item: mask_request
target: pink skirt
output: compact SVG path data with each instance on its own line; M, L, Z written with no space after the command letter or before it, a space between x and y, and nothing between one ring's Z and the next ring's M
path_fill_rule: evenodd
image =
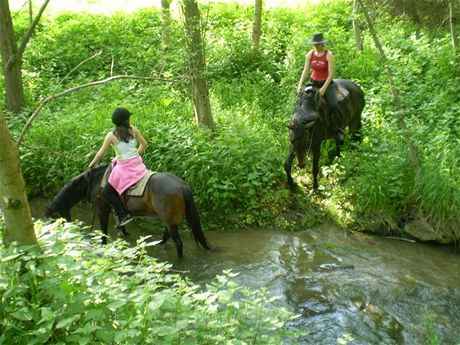
M108 179L108 183L121 195L131 186L135 184L141 180L143 176L148 172L143 162L142 158L139 156L134 158L126 160L120 161L116 161L116 165L112 170Z

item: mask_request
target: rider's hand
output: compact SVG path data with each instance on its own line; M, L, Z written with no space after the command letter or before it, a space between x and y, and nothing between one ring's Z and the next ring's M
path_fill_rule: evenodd
M324 95L326 91L327 90L323 87L322 86L319 90L320 95L323 96L324 96Z

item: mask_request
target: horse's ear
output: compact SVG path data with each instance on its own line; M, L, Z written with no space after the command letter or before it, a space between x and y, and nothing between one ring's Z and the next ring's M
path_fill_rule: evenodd
M294 130L294 125L292 124L288 125L286 125L287 128L291 130Z

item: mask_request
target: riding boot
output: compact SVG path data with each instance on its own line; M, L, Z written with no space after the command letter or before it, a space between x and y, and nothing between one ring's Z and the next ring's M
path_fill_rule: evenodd
M329 85L326 91L325 95L327 100L328 105L338 127L336 135L338 140L339 144L343 144L344 140L344 129L342 115L340 111L339 107L337 103L336 92L336 86L334 82Z
M129 223L133 219L131 215L127 211L124 206L122 201L117 191L107 182L103 190L103 195L107 200L115 211L118 217L119 223L115 227L121 227Z
M342 117L340 110L337 107L334 112L334 116L338 126L337 133L337 138L340 144L343 144L344 142L344 129Z

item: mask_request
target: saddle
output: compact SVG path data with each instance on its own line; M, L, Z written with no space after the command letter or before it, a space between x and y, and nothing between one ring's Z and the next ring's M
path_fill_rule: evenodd
M343 87L335 83L336 89L336 96L337 102L339 105L344 102L348 100L349 96L349 91ZM319 92L319 88L311 84L307 84L303 89L303 93L315 92L313 93Z
M335 120L330 112L328 104L326 98L322 97L320 101L321 107L321 112L325 118L326 124L328 127L332 124L337 125ZM343 87L335 83L336 89L336 94L337 104L340 109L342 109L345 103L349 98L349 91ZM303 90L302 90L304 95L309 94L315 94L319 91L319 87L313 85L310 83L305 86ZM318 118L316 117L310 117L308 122L314 121ZM318 115L321 116L321 114Z
M123 194L125 201L128 197L133 196L139 197L143 195L148 181L149 181L150 177L157 173L156 172L148 170L146 174L138 182L127 189ZM112 165L110 164L107 168L102 179L100 184L101 188L104 188L108 181L109 176L112 170Z

